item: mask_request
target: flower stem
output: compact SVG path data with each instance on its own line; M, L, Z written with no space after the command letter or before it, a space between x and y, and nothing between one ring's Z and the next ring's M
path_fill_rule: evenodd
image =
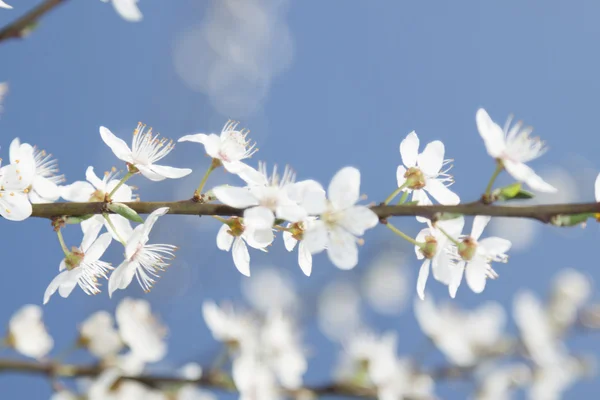
M119 182L107 196L107 197L109 201L112 197L123 184L135 174L133 173L128 171Z
M387 205L405 188L407 187L408 183L408 181L404 181L406 182L400 186L385 199L384 204Z
M455 245L460 246L460 242L459 242L453 237L449 234L438 224L436 224L435 228L437 229L445 235L449 240L455 244Z
M222 165L221 161L219 159L213 158L211 164L207 170L201 181L198 186L194 193L194 198L198 198L199 199L203 189L211 173L218 167Z
M495 170L485 190L484 196L488 198L489 198L494 183L497 178L502 171L503 171L504 167L501 161L497 161L496 169Z
M107 222L109 226L115 233L120 243L124 246L126 246L126 241L124 240L123 239L117 230L113 223L110 219L108 215L109 214L103 213L105 214L102 214L104 218Z
M397 204L397 205L401 205L401 204L405 203L408 197L409 193L408 191L405 191L402 195Z
M60 229L58 229L57 231L56 229L58 239L60 243L62 249L66 257L70 255L70 253L65 243L62 233Z
M425 243L419 242L404 233L390 223L388 222L386 225L388 228L399 236L418 247L422 247L426 244Z
M224 224L229 225L228 220L219 216L215 215L213 215L211 216Z

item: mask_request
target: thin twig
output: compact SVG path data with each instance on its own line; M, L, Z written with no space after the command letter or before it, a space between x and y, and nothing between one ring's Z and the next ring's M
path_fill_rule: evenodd
M33 26L46 14L59 5L67 1L68 0L45 0L37 6L32 9L20 18L9 24L0 30L0 42L12 39L19 39L24 37L29 29Z

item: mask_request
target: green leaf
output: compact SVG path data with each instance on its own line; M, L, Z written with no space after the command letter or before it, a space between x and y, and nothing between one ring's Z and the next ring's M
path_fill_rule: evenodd
M94 216L94 214L87 214L89 215L77 216L68 216L64 218L64 222L67 224L78 224Z
M463 215L464 214L456 213L450 213L447 212L443 213L437 213L433 215L433 220L436 221L441 221L450 220L462 217Z
M534 198L534 194L528 191L523 190L521 189L514 197L514 199L530 199Z
M411 202L401 203L398 205L402 205L409 206L418 205L418 201L409 201Z
M492 199L502 201L507 201L521 199L530 199L535 196L531 193L522 189L522 183L517 182L510 185L500 188L496 189L492 194Z
M134 222L143 223L143 219L137 214L138 213L126 205L122 203L110 203L107 208L111 211L126 218L127 219Z
M582 213L584 214L566 215L556 215L551 218L551 224L557 226L564 227L568 227L582 224L586 222L588 218L596 216L594 213Z

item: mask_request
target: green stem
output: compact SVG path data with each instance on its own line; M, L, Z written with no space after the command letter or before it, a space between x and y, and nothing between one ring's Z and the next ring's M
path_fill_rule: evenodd
M108 195L108 196L109 201L112 197L123 184L135 174L133 173L128 171L119 182Z
M405 181L405 183L399 187L393 192L385 199L384 204L387 205L404 189L407 187L408 183L408 181Z
M55 232L57 232L57 236L60 243L62 249L66 257L70 255L70 252L67 247L63 237L62 233L60 229L59 229Z
M215 158L213 158L211 164L207 170L201 181L198 186L195 192L195 196L200 196L205 185L208 179L208 178L213 171L222 164L220 160Z
M228 220L219 216L215 215L212 215L212 217L216 219L224 224L225 224L229 225Z
M449 234L438 224L436 224L435 227L437 229L445 235L449 240L455 244L455 245L460 246L460 242L459 242L453 237Z
M400 199L397 204L397 205L401 205L401 204L405 203L408 197L409 193L408 191L405 191L402 195Z
M489 197L490 195L495 181L501 172L503 171L504 167L501 161L497 161L496 169L495 170L485 190L484 196Z
M419 242L404 233L390 223L388 222L386 225L388 228L399 236L411 243L419 247L421 247L425 246L425 243Z
M104 218L107 222L109 226L115 233L119 241L120 242L121 242L123 246L126 246L126 242L121 236L117 230L113 223L110 219L108 215L109 214L103 213L105 214L102 214Z

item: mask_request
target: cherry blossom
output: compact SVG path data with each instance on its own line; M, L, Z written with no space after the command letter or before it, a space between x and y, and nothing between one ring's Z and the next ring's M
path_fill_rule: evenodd
M139 123L133 133L132 148L130 148L122 139L118 138L106 127L100 127L100 134L103 140L111 149L118 158L133 166L143 175L147 178L153 181L161 181L167 178L180 178L189 174L193 171L188 168L178 168L155 164L155 163L163 158L173 150L174 146L173 142L164 138L159 140L159 134L154 135L151 128L146 131L146 125Z
M220 135L199 133L199 134L186 135L180 138L177 142L182 142L186 141L200 143L204 145L206 153L211 157L220 161L225 169L232 173L238 173L246 166L241 160L249 158L257 151L256 144L252 142L247 138L249 131L244 129L237 130L238 123L230 120L225 125L222 130Z
M85 231L81 246L70 251L60 263L59 271L62 271L50 283L45 291L43 301L45 305L51 297L58 289L59 294L65 298L69 296L77 284L88 295L100 293L98 278L102 277L106 279L108 271L114 268L108 263L100 260L100 259L110 244L112 240L110 233L105 233L99 236L98 235L101 226Z
M302 239L303 232L316 220L314 217L309 217L303 221L292 224L291 222L287 226L287 230L283 232L283 238L286 251L292 252L298 243L298 263L302 271L306 276L310 276L312 271L312 254L306 246Z
M117 172L114 168L109 172L105 172L102 180L96 175L92 166L89 166L86 170L86 181L77 181L71 184L61 187L61 197L68 201L79 202L104 202L107 195L111 193L115 187L119 185L120 181L117 177ZM129 221L120 215L116 214L109 214L105 217L102 215L95 215L81 223L82 230L94 229L98 226L104 225L115 240L120 240L120 237L129 237L133 230ZM134 200L133 193L131 187L126 184L122 183L111 197L111 200L117 202L129 202ZM114 226L116 231L111 228Z
M130 22L137 22L142 20L143 16L137 5L140 0L100 0L106 3L110 1L113 5L117 13L124 19Z
M11 318L9 322L7 343L17 351L22 354L29 357L40 359L47 355L53 347L54 343L53 339L48 333L42 319L42 308L36 305L29 304L22 307Z
M215 340L222 342L235 347L245 347L249 340L253 341L257 335L257 328L256 321L247 314L241 312L237 312L229 305L222 306L220 307L212 301L205 301L202 306L202 315Z
M476 114L476 121L479 132L484 141L488 154L500 162L510 175L514 177L517 181L524 182L533 189L542 192L555 192L558 190L546 182L529 167L525 164L543 155L546 151L545 143L538 138L531 138L530 133L534 130L530 127L523 128L522 121L511 127L512 118L508 119L503 129L492 120L488 113L483 108L479 108Z
M32 203L50 203L56 201L60 196L60 192L58 184L64 182L64 176L58 175L57 161L51 158L51 155L37 149L26 143L21 144L19 139L15 138L11 143L9 149L9 155L11 164L19 163L20 169L34 169L34 176L28 191L29 198Z
M126 241L125 248L125 260L114 270L109 279L109 295L112 296L113 292L118 289L123 289L127 287L135 276L143 290L147 292L151 289L159 272L163 270L170 264L166 261L175 258L174 252L177 248L176 246L167 244L147 244L150 232L158 218L166 214L170 208L167 207L161 207L152 212L147 218L144 223L136 227Z
M29 187L34 179L35 173L35 165L33 153L33 149L30 145L24 144L20 152L23 158L15 159L13 163L0 168L0 216L8 220L17 221L21 221L29 217L32 212L32 206L30 202L28 194L30 191Z
M397 183L399 188L406 192L412 192L412 200L421 205L432 205L427 193L434 197L440 204L453 205L460 203L459 197L447 187L453 183L453 178L448 173L451 166L443 170L452 160L444 160L445 147L441 141L435 141L428 143L423 152L419 154L419 139L414 130L400 143L400 152L403 164L397 167ZM417 216L418 221L425 222L425 218Z
M336 173L330 183L327 193L330 199L326 202L315 194L310 202L311 213L320 214L320 219L315 221L304 233L303 238L306 246L311 254L316 254L326 249L329 257L333 264L342 269L351 269L358 264L358 236L362 236L366 230L375 227L379 221L377 215L366 206L356 205L360 195L360 171L353 167L345 167Z
M80 344L89 350L92 354L101 359L112 357L119 353L123 346L123 342L118 332L114 326L114 321L112 315L106 311L98 311L91 315L83 322L79 328L80 335L79 340Z

